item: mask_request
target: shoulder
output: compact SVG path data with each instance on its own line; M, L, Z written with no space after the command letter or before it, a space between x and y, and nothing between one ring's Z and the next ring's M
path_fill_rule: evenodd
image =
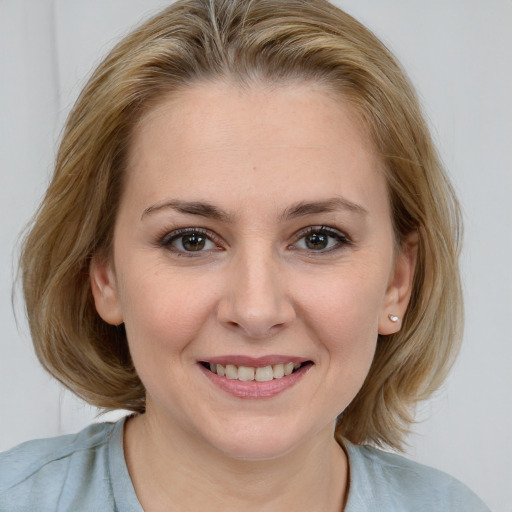
M385 512L389 511L454 512L489 512L488 508L469 488L453 477L439 470L418 463L401 456L366 446L356 446L344 441L350 464L350 482L349 501L346 512L356 512L360 510Z
M121 425L104 423L92 425L77 434L26 442L6 452L0 454L0 512L6 511L67 510L85 510L85 504L89 503L91 484L96 495L106 497L110 494L108 472L108 442Z

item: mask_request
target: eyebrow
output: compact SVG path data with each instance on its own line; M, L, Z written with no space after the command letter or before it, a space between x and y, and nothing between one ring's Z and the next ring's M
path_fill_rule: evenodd
M288 220L313 214L327 213L343 210L363 215L368 214L368 211L360 205L340 196L337 196L326 200L316 201L302 201L291 206L285 210L281 216L281 220Z
M337 196L326 200L316 201L302 201L294 204L287 208L280 216L281 221L288 220L314 214L328 213L343 210L363 215L368 213L366 209L359 205L340 196ZM225 222L232 222L234 217L233 215L218 207L210 203L201 201L187 201L172 199L160 202L146 208L142 213L141 220L146 216L165 209L171 209L184 214L201 216Z
M221 221L228 222L233 218L229 213L214 205L206 202L198 201L186 201L172 199L174 200L168 200L157 203L145 209L142 214L141 220L147 215L154 213L161 210L171 209L183 214L196 215L210 218Z

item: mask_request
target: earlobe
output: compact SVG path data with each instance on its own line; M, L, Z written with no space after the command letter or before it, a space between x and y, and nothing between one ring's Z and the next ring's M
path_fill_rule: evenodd
M89 267L90 279L90 284L97 312L104 321L112 325L119 325L123 323L123 318L121 310L114 270L109 259L103 255L99 254L95 254L92 259Z
M412 292L417 255L418 240L417 233L412 233L404 242L396 258L393 272L391 276L379 320L379 334L384 335L394 334L400 330L402 323Z

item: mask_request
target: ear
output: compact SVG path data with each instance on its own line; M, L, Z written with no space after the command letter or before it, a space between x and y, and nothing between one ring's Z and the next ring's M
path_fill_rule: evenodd
M413 233L404 241L396 256L394 268L391 274L379 320L378 332L383 335L387 335L395 333L399 331L409 302L412 291L417 255L418 238L417 233Z
M119 325L123 323L123 318L121 310L115 275L112 264L109 258L102 254L95 254L92 259L89 268L91 289L94 299L97 312L104 321L112 325Z

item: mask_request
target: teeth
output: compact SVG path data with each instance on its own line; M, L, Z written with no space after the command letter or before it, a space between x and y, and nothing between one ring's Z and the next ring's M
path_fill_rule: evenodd
M243 381L250 381L254 380L255 373L255 369L250 367L240 366L238 369L238 380Z
M284 365L282 364L277 364L272 366L274 378L281 378L285 375L284 370Z
M279 379L290 374L295 370L301 367L301 363L296 363L290 362L288 363L271 365L255 368L242 366L238 367L230 364L224 366L220 364L209 363L210 370L220 376L233 380L248 381L267 382L275 379Z
M225 369L225 376L229 379L238 379L238 369L236 366L228 364Z
M295 364L291 362L290 363L286 363L284 366L284 373L285 375L289 375L293 372Z
M273 380L274 376L274 372L273 371L272 366L267 366L263 367L258 367L256 370L255 376L255 380L259 382L264 382Z

